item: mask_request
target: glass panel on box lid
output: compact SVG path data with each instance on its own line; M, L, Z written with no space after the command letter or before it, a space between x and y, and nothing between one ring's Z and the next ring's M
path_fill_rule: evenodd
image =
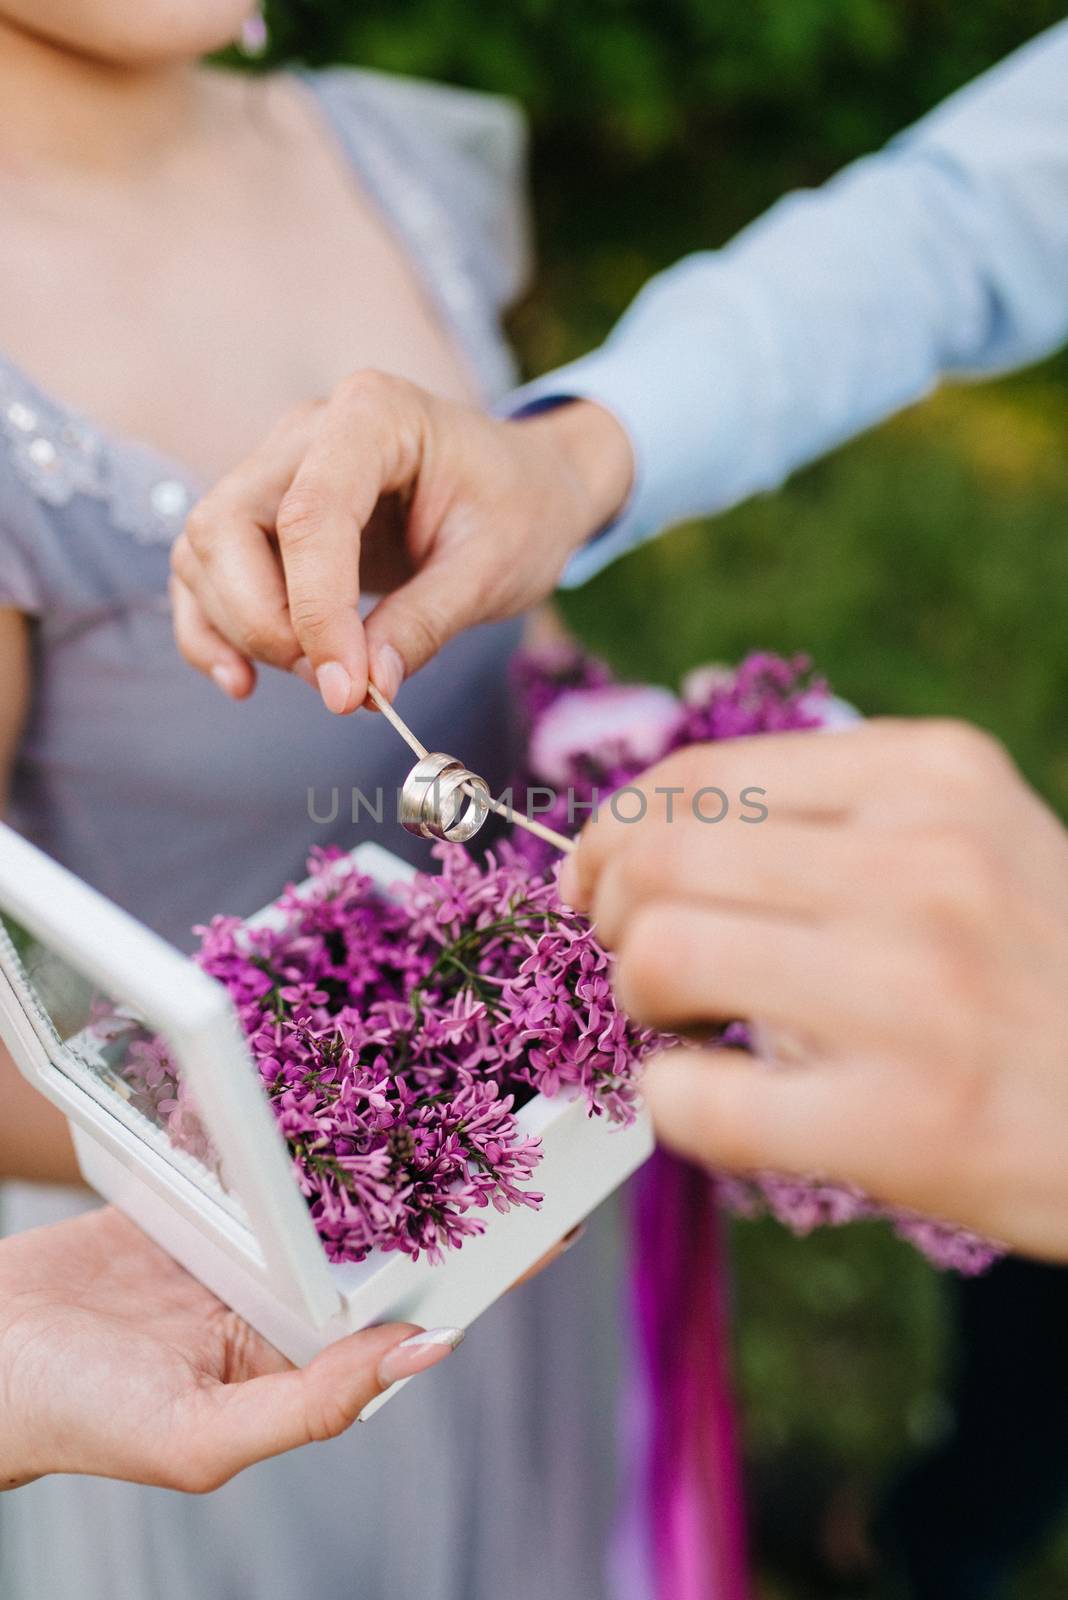
M32 936L9 917L0 915L0 962L53 1066L209 1194L239 1215L238 1203L224 1192L219 1162L174 1053L162 1036L125 1004L114 999L47 944Z

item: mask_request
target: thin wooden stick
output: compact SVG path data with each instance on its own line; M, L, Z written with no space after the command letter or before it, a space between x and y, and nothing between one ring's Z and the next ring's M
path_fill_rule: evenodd
M368 694L378 709L401 737L421 760L426 758L429 752L410 729L391 704L372 683L368 683Z
M497 799L490 798L488 803L491 809L511 823L517 824L567 855L577 849L577 841L567 837Z
M494 812L511 823L520 826L565 854L572 853L576 848L576 842L499 800L490 797L488 803ZM373 684L368 683L368 695L393 728L422 761L429 752L404 721L394 707ZM473 801L484 803L486 798L465 783L463 790Z

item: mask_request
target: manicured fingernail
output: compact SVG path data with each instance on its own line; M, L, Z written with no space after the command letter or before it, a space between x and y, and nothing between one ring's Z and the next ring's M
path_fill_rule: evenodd
M387 643L376 647L372 652L370 677L383 696L392 703L404 680L405 670L403 661L396 649Z
M309 659L305 656L301 656L292 665L291 672L311 688L316 688L316 677Z
M239 696L243 685L243 676L238 668L232 664L219 663L212 667L210 674L212 679L220 690L230 697L235 698Z
M342 714L347 709L352 691L352 682L347 670L338 662L328 662L317 669L316 678L321 696L327 709L336 714Z
M442 1361L457 1348L464 1338L464 1330L460 1328L436 1328L410 1336L392 1349L383 1357L378 1370L379 1381L384 1385L388 1385L428 1369Z

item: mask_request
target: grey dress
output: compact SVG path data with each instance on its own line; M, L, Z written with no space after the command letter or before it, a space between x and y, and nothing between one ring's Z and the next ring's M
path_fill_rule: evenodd
M612 1592L604 1567L615 1498L614 1397L620 1338L613 1228L604 1216L578 1250L488 1313L453 1360L414 1383L377 1418L340 1440L257 1467L206 1499L93 1479L50 1478L0 1499L0 1594L4 1600L504 1600L598 1600ZM14 766L13 822L50 853L175 942L188 946L191 925L217 910L248 913L300 872L309 844L335 838L349 845L375 824L321 826L308 819L307 791L396 784L406 769L405 752L382 718L330 719L301 684L267 672L251 703L233 706L177 658L166 599L169 546L198 487L181 468L132 441L107 437L41 391L0 356L0 600L34 618L34 684L30 717ZM492 399L510 382L511 366L496 320L523 272L521 128L512 108L484 97L346 71L307 78L335 134L410 253ZM492 777L506 742L506 660L518 641L516 625L486 627L452 644L403 694L402 705L430 747L454 750ZM12 1186L5 1205L8 1228L32 1225L80 1204L76 1197ZM381 841L398 850L407 836L387 824ZM627 1561L629 1593L645 1587Z

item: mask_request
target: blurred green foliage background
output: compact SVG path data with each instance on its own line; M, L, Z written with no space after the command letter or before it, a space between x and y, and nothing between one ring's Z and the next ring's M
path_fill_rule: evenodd
M542 269L536 290L515 317L515 339L530 370L542 370L597 342L648 274L690 249L718 244L788 188L821 181L844 162L874 148L943 96L1065 12L1054 0L810 0L510 0L288 0L268 8L273 60L349 61L513 94L532 115L533 184ZM752 647L809 651L840 691L868 711L961 714L997 732L1045 794L1068 816L1068 360L1061 358L1032 373L983 388L950 390L796 478L786 489L709 523L683 528L617 566L564 604L572 625L625 674L671 682L701 660L735 658ZM765 1222L738 1229L739 1371L750 1451L759 1474L822 1460L862 1487L885 1477L904 1453L931 1438L945 1420L943 1284L910 1252L873 1228L796 1242ZM1039 1556L1013 1600L1062 1600L1068 1589L1068 1540ZM767 1600L823 1600L770 1561L764 1559Z

